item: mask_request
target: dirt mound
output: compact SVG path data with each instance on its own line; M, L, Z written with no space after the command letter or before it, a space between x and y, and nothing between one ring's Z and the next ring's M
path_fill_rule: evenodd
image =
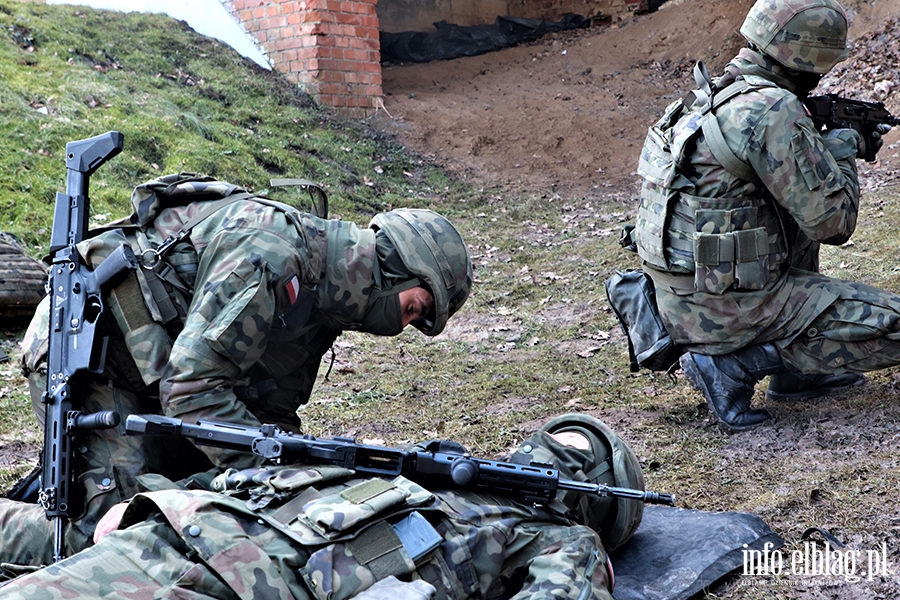
M753 0L670 0L658 11L618 26L598 27L548 35L540 41L481 56L422 64L384 67L385 110L373 120L403 144L425 154L469 180L484 186L498 185L542 193L581 196L633 197L638 182L634 172L646 129L668 103L691 88L693 62L703 59L717 73L745 42L737 31ZM853 0L845 1L851 21L851 39L856 40L851 57L830 80L831 89L859 99L876 99L875 84L881 81L881 98L896 115L900 110L900 76L895 53L900 37L888 16L900 10L900 0L875 3ZM861 171L874 178L895 177L898 152L887 149L876 168L861 165ZM889 144L898 138L896 131L886 138Z

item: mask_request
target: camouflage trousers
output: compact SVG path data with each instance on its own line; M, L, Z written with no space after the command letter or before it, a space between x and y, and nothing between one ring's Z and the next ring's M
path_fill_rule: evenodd
M860 283L832 278L816 273L792 270L788 277L792 292L787 298L773 299L771 306L780 306L780 313L764 328L726 329L716 335L724 336L721 343L688 345L691 351L706 354L723 354L746 346L773 343L786 366L805 374L839 374L849 372L862 373L900 365L900 295ZM702 305L693 304L692 311L700 314L704 309ZM674 320L680 320L676 313ZM734 341L741 339L737 346Z
M196 552L158 515L144 522L106 537L102 544L26 576L13 580L0 588L0 594L4 599L41 600L72 598L106 598L118 597L136 600L160 598L204 598L237 599L237 595L203 562L189 560ZM258 597L279 597L266 595L263 590Z
M125 434L124 423L127 416L134 413L158 412L158 403L153 411L152 404L112 385L93 384L81 410L88 412L113 409L120 414L121 422L118 428L91 432L80 439L73 449L77 475L75 486L82 507L65 524L65 551L68 556L89 546L98 520L113 506L146 489L137 480L144 473L162 473L174 480L211 467L197 449L183 440L150 436L129 436ZM46 519L41 506L0 498L0 564L22 566L42 566L52 563L55 524ZM45 409L40 401L46 378L40 371L29 375L30 390L38 422L43 426Z
M808 325L793 329L786 327L776 337L759 339L760 344L770 340L775 343L784 362L789 366L805 374L855 372L862 373L900 365L900 295L864 284L814 275L815 286L809 290L815 294L815 287L825 288L829 294L836 294L837 298Z

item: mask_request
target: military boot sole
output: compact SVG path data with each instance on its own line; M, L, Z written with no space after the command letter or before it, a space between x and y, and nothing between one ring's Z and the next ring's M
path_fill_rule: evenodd
M773 401L784 402L808 400L819 398L825 396L844 390L864 385L867 381L864 375L854 373L848 373L830 378L826 384L817 387L800 390L792 392L782 392L771 390L767 390L766 395L767 400Z
M711 392L701 374L698 367L689 352L681 357L680 365L688 381L691 383L692 387L703 395L710 413L715 417L720 429L726 433L731 434L750 430L764 423L772 421L775 418L765 410L759 411L768 415L768 419L755 423L747 425L735 424L727 422L720 416L713 403Z

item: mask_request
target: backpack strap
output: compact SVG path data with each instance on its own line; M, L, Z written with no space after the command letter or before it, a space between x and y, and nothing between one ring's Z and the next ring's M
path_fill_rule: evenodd
M741 179L751 181L756 179L755 171L735 154L725 141L721 128L715 113L715 109L734 97L751 89L751 87L742 77L733 83L715 94L709 111L705 114L701 124L701 128L713 154L726 170Z
M161 263L163 258L173 246L187 237L192 229L221 209L238 201L259 197L255 194L245 192L231 195L209 204L199 211L177 232L168 236L157 248L148 248L139 255L142 266L146 269L156 270L157 265Z
M741 179L751 181L756 179L755 171L735 154L725 140L715 113L716 109L738 95L746 92L755 90L766 86L756 85L751 85L741 76L734 82L722 90L715 91L710 77L703 61L698 61L693 72L698 88L687 95L684 101L686 107L696 106L702 115L701 128L712 153L722 166L732 174Z

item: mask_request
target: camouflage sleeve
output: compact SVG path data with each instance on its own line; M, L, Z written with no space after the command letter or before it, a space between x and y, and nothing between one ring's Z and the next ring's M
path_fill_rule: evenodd
M793 95L787 94L771 106L764 117L757 122L747 147L747 159L761 177L764 185L810 239L830 244L839 244L848 240L855 228L859 203L859 188L854 151L851 155L826 142L817 130L799 100ZM855 148L855 139L845 141Z
M285 262L296 252L292 244L275 233L249 228L241 230L224 230L213 237L201 256L195 286L195 294L183 329L175 341L160 383L160 398L165 415L192 421L205 419L256 426L260 422L235 395L233 389L236 382L266 351L277 306L273 282L287 268ZM202 447L215 465L242 468L256 466L259 461L245 453ZM294 261L291 268L298 269L299 261Z
M607 555L597 534L586 527L561 527L557 525L543 528L541 539L551 543L527 563L528 572L520 591L513 596L512 600L551 600L589 598L600 600L612 600Z

